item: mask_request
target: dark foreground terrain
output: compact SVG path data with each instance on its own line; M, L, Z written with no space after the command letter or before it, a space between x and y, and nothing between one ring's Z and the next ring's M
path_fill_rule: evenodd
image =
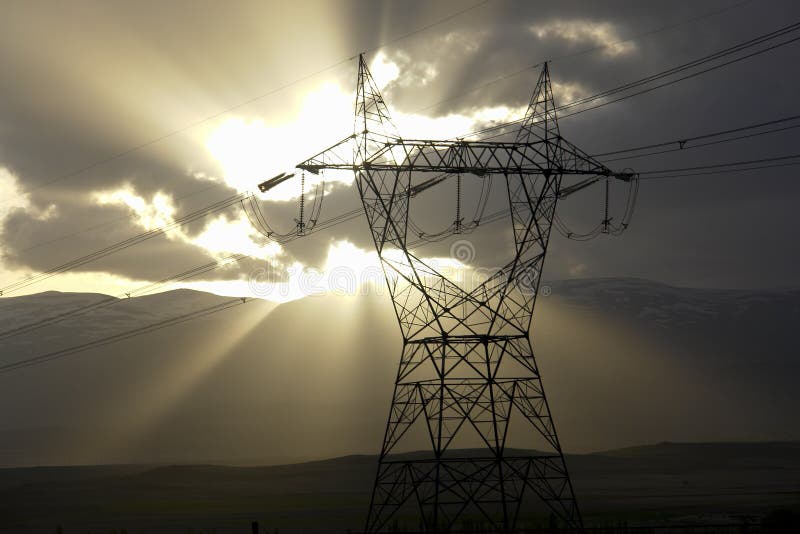
M91 533L178 532L208 533L249 532L251 521L258 521L263 532L356 532L362 527L375 467L374 456L349 456L322 461L266 467L231 467L210 465L45 467L0 469L0 531L7 532ZM587 526L624 526L731 525L729 532L759 531L755 526L765 520L787 532L800 510L800 442L782 443L670 443L569 456L568 461ZM723 531L697 526L692 532ZM675 531L661 528L655 532Z

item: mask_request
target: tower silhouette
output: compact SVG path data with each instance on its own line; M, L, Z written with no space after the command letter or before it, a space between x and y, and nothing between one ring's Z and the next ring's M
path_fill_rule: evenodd
M563 529L582 530L582 521L529 338L531 320L563 175L585 175L630 180L630 173L614 173L560 136L547 63L543 66L524 119L513 141L411 140L400 138L385 103L362 55L359 59L354 135L296 166L313 174L325 169L352 169L404 341L366 525L366 532L378 532L415 516L424 531L444 533L474 520L494 532L511 532L518 528L523 505L530 496L539 498ZM426 185L417 181L421 173L438 173L433 182L448 174L472 174L485 180L490 174L504 177L515 247L512 259L474 287L462 288L409 250L409 205L413 193ZM537 433L544 445L539 452L506 449L512 418ZM431 447L427 453L395 454L398 444L415 429L427 435ZM460 435L472 435L482 447L465 450L454 447Z

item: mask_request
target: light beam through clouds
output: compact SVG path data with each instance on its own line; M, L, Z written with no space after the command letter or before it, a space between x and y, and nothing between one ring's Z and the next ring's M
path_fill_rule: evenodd
M133 454L158 428L200 384L212 377L215 370L231 356L236 354L236 346L264 321L275 308L272 304L262 303L258 308L240 316L237 324L212 341L204 340L202 346L195 340L189 340L190 344L197 345L187 352L195 355L189 362L184 359L172 360L166 357L160 367L155 384L141 385L147 394L137 396L135 404L123 418L126 424L120 431L99 444L100 453L106 456L124 453Z
M257 183L279 172L292 170L295 164L314 152L339 141L352 133L354 101L353 91L331 82L324 82L306 95L298 113L288 122L271 124L264 120L239 117L226 120L210 133L206 140L206 148L221 165L223 182L239 191L251 191ZM352 293L362 287L365 280L383 285L380 265L374 252L363 250L344 239L330 243L326 260L320 270L297 261L269 264L263 273L251 273L247 293L276 302L285 302L311 295L332 292ZM521 117L527 107L492 106L476 108L467 113L454 113L436 117L390 109L393 120L404 137L450 139L490 124L506 122ZM225 236L235 235L256 236L257 232L245 218L223 224L219 221L210 223L202 235L191 242L210 252L219 252L221 244L231 240ZM378 53L372 60L370 69L381 91L390 91L392 86L404 79L403 67L383 53ZM259 196L264 200L274 202L296 201L300 195L299 176ZM237 280L226 282L199 282L181 286L210 291L218 294L241 295L246 282ZM462 278L464 265L449 258L427 258L433 267L446 270L449 277ZM352 171L325 172L326 193L334 187L352 185L353 179ZM252 240L223 250L250 254L256 248ZM324 176L306 174L306 194L312 193ZM436 74L432 66L425 71L433 78ZM578 85L568 87L574 92L582 92ZM270 277L277 274L283 280L276 282ZM209 179L204 175L198 179Z

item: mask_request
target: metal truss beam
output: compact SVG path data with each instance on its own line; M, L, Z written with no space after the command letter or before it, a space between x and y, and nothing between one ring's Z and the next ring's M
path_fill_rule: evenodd
M470 173L480 176L511 173L525 175L562 174L611 176L618 176L613 171L593 160L560 137L547 142L541 141L523 143L512 142L407 140L397 139L386 140L381 150L371 154L368 159L357 164L328 162L331 151L339 148L338 144L301 164L297 168L316 173L323 169L358 170L409 172ZM543 157L548 146L556 146L548 161Z

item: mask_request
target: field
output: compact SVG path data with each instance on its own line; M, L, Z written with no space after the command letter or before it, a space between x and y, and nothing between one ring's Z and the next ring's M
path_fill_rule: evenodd
M49 467L0 469L0 531L28 533L41 532L85 533L183 532L204 533L249 532L253 521L258 521L262 532L354 532L362 528L375 468L374 456L349 456L322 461L263 467L236 467L205 465ZM625 526L731 525L731 532L741 531L745 523L758 524L764 520L795 521L800 510L800 442L777 443L711 443L685 444L669 443L572 456L567 457L587 526L621 528ZM695 532L719 530L697 526Z

